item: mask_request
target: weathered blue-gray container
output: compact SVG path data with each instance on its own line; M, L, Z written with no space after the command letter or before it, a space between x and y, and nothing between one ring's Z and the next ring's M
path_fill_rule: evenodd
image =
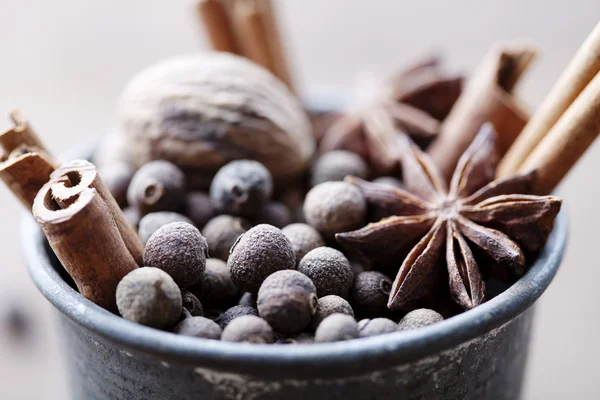
M307 399L311 400L352 399L518 399L521 390L534 311L534 303L549 285L559 266L565 247L567 226L565 214L561 212L549 241L528 273L508 290L475 309L425 328L346 342L306 345L254 345L220 342L179 336L132 323L102 309L84 298L64 281L53 265L41 231L30 217L25 218L22 229L23 251L31 276L42 293L60 312L64 351L69 371L73 399Z

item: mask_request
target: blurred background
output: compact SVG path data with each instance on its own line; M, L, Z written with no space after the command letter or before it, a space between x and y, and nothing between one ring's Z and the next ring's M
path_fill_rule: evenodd
M431 1L275 0L298 87L305 88L320 86L349 87L358 73L368 70L384 76L419 56L441 50L451 70L468 72L473 70L493 42L525 38L539 46L540 57L519 87L519 95L534 110L600 17L600 2L594 0L555 1L545 0ZM164 57L208 48L190 0L113 0L93 1L59 0L0 0L0 115L20 107L53 152L60 153L76 143L98 134L115 124L115 103L123 86L138 70ZM598 308L600 271L594 248L597 244L596 227L599 223L600 186L596 184L600 155L600 144L593 145L559 190L570 218L570 241L566 258L553 284L539 303L524 399L600 399L600 383L595 365L600 353ZM4 186L0 187L0 399L67 399L66 384L51 307L30 283L19 253L18 226L22 207ZM0 131L9 126L8 118L0 121Z

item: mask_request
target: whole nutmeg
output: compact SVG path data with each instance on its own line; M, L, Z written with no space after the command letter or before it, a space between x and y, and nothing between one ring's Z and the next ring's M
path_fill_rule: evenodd
M181 289L182 303L184 309L193 317L199 316L203 316L204 313L202 304L198 298L194 294L189 291L185 289Z
M141 240L145 244L155 231L163 226L173 222L184 222L192 224L192 221L184 215L175 212L167 211L160 211L147 214L141 218L138 224L139 225L138 232Z
M258 162L250 160L237 160L229 163L220 169L214 177L210 186L210 190L209 194L213 208L219 213L229 214L250 217L257 215L269 200L272 194L273 188L272 178L269 172L263 165Z
M405 330L414 329L426 326L444 320L444 318L440 314L433 310L424 308L420 309L414 310L408 313L402 318L398 324L398 330Z
M215 214L208 194L201 192L190 192L185 197L183 203L183 212L188 218L192 220L194 225L199 229L202 229Z
M257 224L269 224L281 229L293 222L293 217L292 213L288 207L283 203L274 201L266 204L258 214L255 220Z
M374 316L382 315L388 311L387 304L392 285L391 281L388 277L381 273L376 271L364 271L356 275L351 291L351 299L357 311Z
M274 341L274 333L270 325L263 319L257 316L251 315L245 315L231 321L224 329L221 338L224 341L235 342L258 343L256 344L273 343Z
M317 295L321 297L329 295L336 295L342 297L348 297L349 291L353 284L354 276L349 262L345 256L338 250L328 247L319 247L307 253L302 259L298 265L298 271L309 277L317 288Z
M359 337L358 325L356 321L352 316L344 314L332 314L324 319L318 327L315 333L315 342L334 342L355 339Z
M286 333L295 333L300 331L308 325L316 311L318 301L315 286L309 278L300 272L292 270L283 270L274 273L266 278L260 287L257 298L257 304L259 315L269 323L277 332Z
M219 215L210 220L205 226L202 231L203 236L205 237L209 246L209 250L211 257L215 257L224 261L227 261L232 246L241 235L251 228L250 223L243 218L235 217L228 215Z
M336 295L328 295L318 299L316 314L313 317L309 326L313 332L323 320L330 315L338 313L342 314L346 314L354 317L354 313L352 308L346 300Z
M149 239L144 249L143 260L145 266L158 268L168 273L181 288L189 288L200 283L204 275L208 250L208 246L205 239L193 225L183 222L173 222L158 229Z
M168 328L178 321L182 313L182 299L180 289L171 277L167 273L157 268L143 267L134 270L127 274L117 285L116 294L117 307L121 316L128 320L159 329Z
M385 318L376 318L372 319L365 319L361 320L358 324L360 337L367 337L380 335L382 334L394 332L398 330L398 325L393 321L389 319Z
M220 321L221 328L224 328L232 321L237 318L247 315L252 315L257 316L259 315L258 311L255 307L247 306L237 305L230 308L224 312Z
M270 225L262 224L254 227L242 235L233 246L227 262L234 284L242 291L256 293L265 279L274 272L281 270L294 269L296 265L294 251L290 242L280 230Z
M365 198L359 188L347 182L326 182L313 187L306 196L303 208L307 223L313 227L327 238L332 238L337 233L349 231L362 227L364 225L366 217L367 205Z
M173 332L181 335L207 339L218 340L221 338L222 330L220 326L210 319L199 316L195 316L184 319L173 328Z
M313 164L311 170L311 186L315 186L321 183L331 181L342 181L346 176L350 175L358 177L363 179L367 179L369 172L369 167L360 156L353 152L345 150L334 150L323 154Z
M295 223L284 227L281 232L291 241L296 255L296 262L299 263L302 258L310 251L321 246L325 246L325 242L321 235L313 228L310 225L302 223Z
M190 289L200 300L204 304L211 306L223 305L234 302L238 292L237 288L231 279L230 271L225 262L219 259L207 259L205 271L202 279L200 283Z
M190 182L201 181L203 177L212 176L220 167L235 159L254 159L265 165L277 181L283 181L290 177L298 175L306 169L315 149L315 141L311 132L311 126L303 107L287 87L269 72L245 58L226 53L207 52L199 54L179 56L163 60L138 73L127 85L120 98L119 109L121 128L128 141L129 157L137 168L150 160L158 158L169 160L185 170Z
M164 160L157 160L146 163L134 174L127 191L127 200L129 205L137 207L144 214L157 211L176 211L182 203L185 190L185 177L182 171L172 163Z

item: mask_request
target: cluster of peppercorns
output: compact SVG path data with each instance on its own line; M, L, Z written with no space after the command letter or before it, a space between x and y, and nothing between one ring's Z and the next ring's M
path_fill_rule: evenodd
M335 247L334 234L362 227L366 221L367 205L360 189L341 180L348 174L368 178L368 167L356 154L346 151L333 151L316 160L311 171L308 191L302 205L302 212L297 212L283 202L273 201L273 184L271 174L261 163L248 160L233 161L221 168L213 178L209 192L186 192L185 174L171 162L161 160L149 162L134 172L122 166L101 172L106 183L125 210L130 222L136 226L145 245L144 266L126 275L117 287L117 303L120 314L128 320L183 335L224 341L262 343L302 343L339 341L371 336L423 326L442 320L442 316L433 310L420 309L398 316L387 309L387 302L392 283L386 275L376 271L366 271ZM378 178L382 184L401 185L395 178Z

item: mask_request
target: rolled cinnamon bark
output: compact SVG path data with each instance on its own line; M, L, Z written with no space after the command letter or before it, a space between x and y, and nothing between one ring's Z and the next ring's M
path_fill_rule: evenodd
M85 160L75 160L63 165L51 174L51 187L53 198L63 207L69 207L72 202L76 200L81 192L88 188L92 188L96 190L109 209L121 236L127 248L139 266L143 265L143 246L142 242L134 228L126 219L122 211L114 198L102 181L95 166L91 163Z
M502 178L515 173L528 156L559 119L566 110L600 70L600 23L598 23L576 54L552 89L499 164L497 171L497 177Z
M82 295L105 309L116 312L116 300L115 296L117 284L128 273L137 268L137 264L126 247L110 209L95 188L84 188L77 193L66 208L62 208L53 198L52 187L55 182L50 180L40 191L34 202L33 213L36 220L40 225L57 257L73 279Z
M259 5L255 0L236 0L232 6L232 12L236 37L240 44L241 54L275 74L275 69L269 46L265 21L264 16L261 12Z
M263 3L261 9L266 30L266 34L267 42L272 60L275 75L287 85L290 90L294 91L293 79L286 56L286 49L283 48L280 29L277 23L276 11L271 0L262 0Z
M17 147L24 146L30 149L38 151L43 151L49 154L48 150L44 146L33 129L30 127L29 123L23 116L19 110L13 110L9 116L14 125L14 126L2 133L0 133L0 146L4 149L7 154L13 152Z
M197 12L202 22L212 47L216 51L223 51L238 54L239 50L236 40L230 17L227 10L226 5L223 0L200 0L197 4Z
M535 194L549 194L556 187L585 151L597 137L600 132L600 71L594 78L585 88L542 140L520 166L518 172L528 171L536 169L537 178L534 187Z
M512 94L515 86L533 59L536 53L535 49L530 46L521 44L495 46L488 54L476 71L442 125L440 134L436 141L429 147L428 152L439 168L444 178L449 181L459 159L475 137L484 122L492 122L498 134L498 150L501 156L505 153L526 124L528 116L520 103Z

